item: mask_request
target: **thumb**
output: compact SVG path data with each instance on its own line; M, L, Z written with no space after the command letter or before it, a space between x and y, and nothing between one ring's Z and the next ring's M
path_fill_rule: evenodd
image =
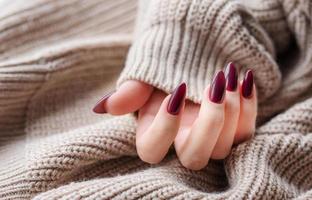
M128 80L121 85L117 90L117 91L104 96L95 106L93 109L94 112L100 114L105 113L109 113L113 115L121 115L133 112L139 109L146 103L150 96L153 90L153 86L136 80Z

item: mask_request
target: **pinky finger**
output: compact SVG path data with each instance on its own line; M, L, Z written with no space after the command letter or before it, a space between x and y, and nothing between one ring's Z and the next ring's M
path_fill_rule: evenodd
M246 73L244 78L241 84L240 91L241 91L240 100L240 113L237 130L236 133L234 140L234 144L238 144L244 141L249 139L254 135L255 129L256 120L257 112L257 101L256 88L254 84L253 75L252 71L248 70Z

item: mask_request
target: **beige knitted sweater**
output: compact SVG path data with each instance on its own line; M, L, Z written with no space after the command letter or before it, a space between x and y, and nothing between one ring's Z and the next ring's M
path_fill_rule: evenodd
M139 4L134 0L0 0L0 199L196 199L312 199L312 4L311 0L147 0ZM228 158L223 161L210 161L206 168L197 172L186 169L179 163L173 151L158 165L150 165L142 162L136 155L135 142L136 121L132 115L116 117L92 114L92 107L99 98L118 84L128 79L136 79L149 83L169 93L183 80L189 87L187 98L200 103L202 90L210 81L215 70L223 67L229 60L238 63L242 72L248 67L254 71L259 97L258 127L254 138L234 148ZM134 25L138 6L138 24Z

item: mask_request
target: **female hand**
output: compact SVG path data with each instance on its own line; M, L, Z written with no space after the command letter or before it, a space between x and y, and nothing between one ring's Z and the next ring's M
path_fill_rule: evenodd
M237 144L250 138L254 134L257 109L257 105L256 90L253 81L253 73L248 69L243 80L238 84L237 71L233 63L229 63L224 74L221 70L216 74L211 84L203 92L201 105L185 100L186 86L184 83L178 86L172 94L168 95L152 86L139 81L132 80L124 82L117 91L104 96L96 105L93 110L97 113L109 113L115 115L121 115L133 112L138 110L138 124L136 138L136 146L139 157L144 161L152 164L159 163L165 156L173 143L180 161L186 168L197 170L201 169L206 166L210 158L215 159L223 159L229 154L233 143Z

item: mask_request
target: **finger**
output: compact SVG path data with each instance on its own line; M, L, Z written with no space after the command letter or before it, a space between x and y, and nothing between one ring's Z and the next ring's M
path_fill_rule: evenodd
M179 129L180 125L181 116L184 109L186 89L186 86L183 82L172 94L167 96L163 101L156 116L155 117L151 125L143 133L141 128L141 131L137 133L136 142L137 151L140 158L144 161L153 164L160 162L164 157L168 151Z
M137 122L137 126L136 131L137 137L144 133L151 125L155 117L159 111L160 107L167 95L163 92L159 90L155 89L148 101L144 104L144 106L139 109L138 113Z
M133 112L137 110L144 105L149 98L153 90L152 86L142 82L134 80L130 80L125 82L120 86L116 92L109 93L102 98L96 105L92 110L96 113L109 113L113 115L121 115Z
M224 104L223 100L225 87L225 78L222 70L216 74L213 80L211 87L206 89L204 93L204 97L206 97L209 90L209 101L207 98L203 98L201 106L197 119L196 119L186 140L178 140L175 143L175 147L179 158L183 166L190 169L197 170L201 169L206 166L208 162L213 149L216 143L220 133L223 126L224 118Z
M178 132L176 136L174 141L176 150L177 149L184 144L188 137L191 131L191 128L198 117L198 115L200 108L200 104L196 104L190 101L185 100L185 106L181 120L180 127Z
M253 135L255 131L256 118L257 114L257 99L256 90L253 79L253 74L251 70L248 70L241 84L240 91L241 91L240 100L240 113L237 130L235 136L234 140L234 144L238 144L246 140L250 139Z
M224 123L223 127L216 144L213 150L211 157L213 159L223 159L230 153L232 146L238 123L240 108L240 94L238 88L238 74L236 69L233 63L229 63L227 67L225 72L226 76L226 84L225 107L225 114Z

